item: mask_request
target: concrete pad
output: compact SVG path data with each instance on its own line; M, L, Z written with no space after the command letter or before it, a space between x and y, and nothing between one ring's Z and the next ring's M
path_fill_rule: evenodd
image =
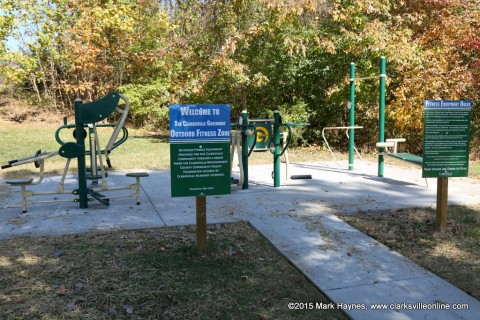
M91 231L104 231L122 229L132 229L154 227L165 227L164 223L149 201L145 201L137 206L134 198L125 198L111 199L111 203L108 207L96 202L90 202L88 209L80 209L78 204L72 201L76 198L71 194L49 195L42 195L29 198L36 201L59 200L68 200L68 202L35 203L27 206L27 213L21 213L21 208L4 208L5 205L17 204L21 202L19 187L10 187L10 195L2 206L0 217L0 238L10 238L16 236L33 236L58 235L80 233ZM54 192L57 188L61 177L48 177L41 184L27 187L27 189L36 192ZM65 190L72 190L76 188L76 180L69 176L65 182ZM114 173L108 179L109 186L119 186L114 181ZM129 194L132 190L120 190L115 195ZM143 194L141 198L145 199L147 195ZM101 191L105 195L111 194Z
M324 216L306 224L293 218L268 218L249 220L253 225L308 278L335 303L344 304L341 309L353 319L465 319L475 319L480 312L480 302L467 294L409 260L355 229L334 216ZM452 310L456 304L466 304L468 309ZM386 309L382 310L373 309L373 304L385 304ZM418 308L422 302L425 308L434 308L423 310ZM347 309L354 305L359 309ZM438 308L451 308L448 310L438 310ZM399 311L394 308L404 308Z
M251 222L259 231L268 235L268 239L311 279L322 279L321 286L322 290L327 290L385 282L397 280L423 277L428 274L424 269L420 268L414 263L355 229L333 216L326 216L305 224L298 221L290 221L288 233L295 237L295 241L289 242L280 235L272 231L270 226L274 221L269 221L268 225L258 221Z
M351 287L335 290L328 290L324 292L338 304L343 304L344 309L356 304L361 308L365 307L365 310L349 310L343 309L352 319L361 320L415 320L419 319L434 320L457 319L477 319L480 312L479 301L441 279L433 275L429 277L417 278L364 286ZM385 310L374 309L374 305L382 304ZM453 308L462 308L457 311Z

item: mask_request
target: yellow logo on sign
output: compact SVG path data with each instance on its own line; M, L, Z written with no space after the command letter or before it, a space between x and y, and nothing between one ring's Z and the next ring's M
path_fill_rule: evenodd
M258 126L256 127L257 133L257 137L256 141L262 143L264 143L268 141L269 136L268 129L264 127Z

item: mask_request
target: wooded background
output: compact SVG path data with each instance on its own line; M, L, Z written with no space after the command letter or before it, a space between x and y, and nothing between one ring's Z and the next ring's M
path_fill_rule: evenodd
M88 100L97 99L112 90L119 90L130 99L132 107L130 123L158 130L168 129L168 106L173 103L230 103L234 117L247 108L252 117L263 117L276 109L280 110L285 120L299 122L309 121L312 125L302 135L308 143L320 143L322 127L348 125L349 64L356 62L358 77L378 75L379 57L387 57L387 80L386 137L407 137L406 151L420 153L422 145L423 99L470 99L474 101L472 124L472 152L478 154L480 121L478 111L480 88L480 1L474 0L147 0L2 0L0 4L0 69L6 82L15 85L14 89L32 95L38 107L62 111L71 110L76 96ZM356 143L372 151L378 138L378 79L356 82L356 124L366 127L356 134ZM335 142L339 145L347 145L340 135Z

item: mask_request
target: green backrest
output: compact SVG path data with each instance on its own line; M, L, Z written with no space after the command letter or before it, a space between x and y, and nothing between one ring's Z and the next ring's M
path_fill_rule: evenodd
M92 102L78 105L77 111L76 120L82 124L96 123L101 121L108 117L112 113L113 113L118 104L120 97L119 93L113 92L98 100Z

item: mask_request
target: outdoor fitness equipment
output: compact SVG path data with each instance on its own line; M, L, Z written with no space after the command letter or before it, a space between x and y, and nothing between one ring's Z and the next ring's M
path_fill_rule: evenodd
M339 165L326 138L326 130L346 130L345 132L349 142L349 159L348 170L354 170L354 160L355 152L361 160L361 156L355 146L354 139L355 141L355 130L364 128L361 126L355 126L355 82L364 80L379 79L379 89L380 93L379 100L379 115L381 126L379 130L379 141L384 141L384 126L385 94L386 64L385 57L381 57L380 62L380 71L378 76L363 77L357 78L356 75L356 70L355 63L350 63L350 84L348 108L349 110L349 126L328 127L322 128L322 137L335 163ZM381 171L383 176L383 154L379 154L379 176Z
M364 127L362 126L341 126L337 127L324 127L322 130L322 137L333 159L336 164L340 166L327 140L326 135L326 130L345 130L345 133L347 138L350 143L351 140L348 131L354 129L361 129ZM356 149L355 145L353 145L353 149L361 161L362 160L361 156L357 149ZM351 163L349 161L349 170L353 170L353 159Z
M385 142L377 142L376 145L377 149L383 148L383 151L379 152L382 156L386 155L394 158L400 160L422 167L423 165L423 157L419 156L413 154L398 152L398 143L407 141L405 138L393 138L389 139L386 139ZM427 178L425 178L426 186L429 187ZM379 177L383 177L383 171L381 176L379 173ZM392 148L393 150L391 151L387 148Z
M398 153L398 143L407 141L405 138L397 138L385 139L385 95L386 89L385 85L386 81L386 58L381 56L380 63L380 85L379 92L380 90L379 105L379 140L376 144L378 151L378 176L383 178L384 172L384 156L387 155L416 165L423 166L423 158L414 154L404 153ZM393 152L389 152L388 148L393 148ZM425 179L427 186L429 182Z
M379 125L380 123L379 132L379 142L384 142L384 135L385 127L384 129L385 115L385 86L387 74L386 73L386 57L380 57L380 66L379 75L375 76L356 78L355 62L350 64L350 99L349 104L350 108L349 117L349 159L349 170L354 170L354 129L356 129L354 124L355 114L355 81L374 79L379 79ZM378 175L383 177L384 163L384 155L383 157L384 147L378 149L380 152L378 156Z
M231 155L232 161L236 148L238 153L240 172L240 177L238 185L242 185L242 189L248 189L248 158L253 151L270 151L273 155L274 168L272 175L274 182L274 187L280 187L280 162L281 156L285 156L286 168L286 175L288 180L288 168L289 162L287 150L292 138L291 127L300 126L305 126L306 124L283 123L279 111L274 111L274 118L258 119L248 119L248 112L243 110L240 122L231 125L240 129L232 130ZM292 176L292 179L308 179L312 176ZM273 127L273 138L267 137L272 131L269 127ZM250 147L248 142L250 136L254 139ZM287 132L282 132L280 128L286 128ZM231 163L233 168L233 160ZM241 154L240 151L240 144L241 146ZM256 148L257 144L260 147Z
M139 198L140 194L140 178L149 176L144 172L127 173L126 176L136 178L135 183L127 186L108 187L106 179L107 175L102 156L105 155L107 165L111 168L109 156L113 150L127 140L128 132L124 125L130 105L128 99L120 93L114 92L98 100L83 104L80 99L75 99L75 124L66 124L66 118L64 118L64 125L57 129L54 137L61 146L58 152L43 152L39 150L32 156L9 161L9 163L0 167L4 169L34 162L36 168L40 168L39 176L35 181L31 178L27 179L17 179L5 180L8 185L21 187L22 201L20 205L12 205L8 207L21 207L25 214L27 204L54 202L68 202L73 200L26 200L30 197L44 195L73 194L79 197L72 201L80 203L80 208L87 208L89 201L97 200L108 206L110 198L135 197L137 205L140 204ZM49 192L35 192L26 190L26 186L36 185L42 182L44 175L44 160L57 155L66 158L66 163L57 191ZM64 191L64 184L70 163L73 158L77 158L78 166L78 188L71 191ZM101 150L97 131L97 127L110 127L114 129L105 149ZM73 135L77 142L64 142L60 137L60 130L75 128ZM96 124L111 115L115 110L122 115L116 125L106 124ZM122 190L130 190L135 190L127 195L105 196L98 192ZM101 187L87 187L87 179L92 180L92 184L96 185L101 178ZM87 175L85 155L90 156L90 169ZM88 128L89 145L90 149L86 151L85 142L88 131L84 128ZM118 108L120 98L126 103L124 109ZM117 139L121 130L122 137Z
M413 154L396 152L398 151L398 143L407 141L405 138L397 138L385 139L385 108L386 86L386 58L381 56L379 66L379 75L370 77L359 78L355 78L355 64L351 62L350 69L350 100L349 105L351 106L350 111L350 124L349 155L349 169L353 170L353 152L354 148L353 143L354 139L352 138L354 126L355 91L355 81L358 80L379 79L379 128L378 141L375 146L378 150L378 177L384 177L384 157L385 155L417 165L422 166L423 164L423 158ZM393 152L388 149L389 148L393 148ZM427 186L429 182L425 179Z

